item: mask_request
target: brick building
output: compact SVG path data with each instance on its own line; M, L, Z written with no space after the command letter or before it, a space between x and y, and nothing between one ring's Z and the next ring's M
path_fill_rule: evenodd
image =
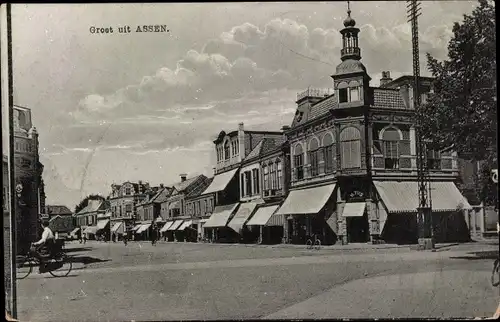
M16 193L16 203L12 207L16 215L17 253L23 253L29 250L30 243L37 240L41 233L41 226L39 222L41 211L45 205L44 183L42 178L43 166L39 161L39 146L38 133L36 129L32 124L31 109L14 105L14 115L13 120L14 134L14 170Z
M121 222L123 225L125 230L128 231L133 228L137 219L137 206L149 197L147 196L153 193L149 183L140 181L136 183L127 181L120 185L116 184L111 185L112 192L109 196L109 202L111 214L111 226Z
M416 211L418 204L416 161L416 144L414 120L413 91L411 77L404 76L392 81L388 72L384 72L379 88L370 86L371 79L362 63L358 39L359 30L350 16L344 21L345 28L340 31L342 38L341 61L333 76L333 90L308 90L298 95L296 114L290 128L286 133L290 146L292 172L290 192L277 213L286 216L285 228L292 243L303 243L317 235L323 243L332 244L338 241L343 243L374 242L381 240L388 242L415 242L417 237ZM427 161L430 171L433 216L436 228L435 233L437 241L462 239L466 233L464 214L471 207L454 184L458 176L456 153L448 151L429 151L427 153ZM432 87L431 79L422 77L423 102Z
M215 208L209 219L204 225L204 229L210 229L204 233L210 236L213 240L226 241L240 240L241 236L226 225L238 210L240 198L240 171L241 163L260 142L264 139L271 139L282 140L283 134L281 131L261 131L245 130L243 123L240 123L237 131L233 131L229 132L221 131L214 141L217 162L215 168L215 175L213 181L203 194L214 194Z

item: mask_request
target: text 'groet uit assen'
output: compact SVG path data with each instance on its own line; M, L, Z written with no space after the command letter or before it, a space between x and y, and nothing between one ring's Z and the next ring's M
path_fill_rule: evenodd
M166 33L170 32L166 25L139 25L132 27L128 25L114 27L108 26L110 27L106 27L90 26L89 30L91 34L108 34L119 33L123 34L132 33Z

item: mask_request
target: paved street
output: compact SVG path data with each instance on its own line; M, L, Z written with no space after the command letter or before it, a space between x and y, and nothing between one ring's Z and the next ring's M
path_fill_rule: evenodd
M146 243L131 242L126 246L122 243L107 243L89 242L85 245L76 243L66 246L73 257L75 270L66 278L54 278L47 274L33 274L18 283L18 305L19 317L21 321L112 320L144 320L288 318L397 317L457 317L492 316L499 303L499 291L491 286L490 276L497 245L479 243L445 247L435 252L418 252L403 248L377 249L335 249L307 250L303 248L263 247L178 243L161 243L156 246Z

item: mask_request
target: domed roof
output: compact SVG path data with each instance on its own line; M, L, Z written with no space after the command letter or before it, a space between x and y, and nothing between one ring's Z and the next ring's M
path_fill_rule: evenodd
M336 75L352 73L361 72L365 72L366 74L366 69L362 62L358 60L351 59L347 59L340 64L336 67Z
M348 16L344 21L343 23L346 28L349 27L354 27L356 23L354 19L352 17L351 19L350 12L351 12L349 9L348 14Z

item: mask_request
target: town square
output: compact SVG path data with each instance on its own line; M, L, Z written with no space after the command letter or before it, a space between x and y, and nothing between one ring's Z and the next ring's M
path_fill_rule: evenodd
M364 2L224 3L68 5L9 5L6 26L12 43L1 59L11 54L8 99L2 103L4 247L6 313L21 321L64 321L364 318L488 318L500 313L500 263L498 205L495 2L487 0L422 2L412 0ZM22 26L44 25L33 34ZM130 26L140 26L143 32L130 32Z

